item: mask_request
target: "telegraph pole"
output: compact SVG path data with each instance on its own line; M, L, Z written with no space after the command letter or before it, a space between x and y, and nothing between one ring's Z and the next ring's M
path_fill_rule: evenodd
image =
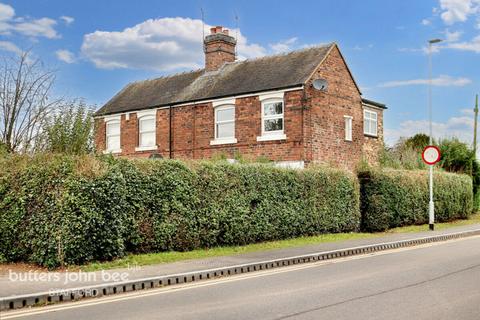
M478 93L476 96L476 99L474 111L474 132L473 145L474 157L476 158L477 140L477 128L478 110L479 112L478 105Z

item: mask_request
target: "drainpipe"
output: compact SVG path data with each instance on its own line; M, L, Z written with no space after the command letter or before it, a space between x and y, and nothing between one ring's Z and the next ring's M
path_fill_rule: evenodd
M172 159L173 155L173 149L172 151L173 144L172 127L172 111L173 111L171 106L169 106L169 158Z

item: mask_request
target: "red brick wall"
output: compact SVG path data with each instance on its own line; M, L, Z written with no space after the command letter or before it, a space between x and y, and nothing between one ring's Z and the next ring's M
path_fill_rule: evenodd
M210 145L210 141L214 139L214 109L211 103L184 106L172 108L172 154L174 158L191 158L196 159L209 158L217 154L221 154L233 159L237 153L252 160L262 156L277 161L298 161L303 160L302 102L303 90L285 92L284 99L285 106L284 115L286 140L268 141L257 142L257 136L261 136L261 103L258 96L245 97L236 99L235 121L235 135L237 139L237 144ZM138 144L138 123L135 111L129 114L129 120L126 120L126 114L121 115L121 140L122 156L135 156L139 155L148 156L153 153L160 153L163 157L168 158L170 153L169 146L169 115L170 109L157 109L157 132L156 137L158 149L154 151L135 152L135 148ZM102 119L97 119L96 146L99 151L103 151L105 147L105 125Z
M352 170L357 166L363 155L363 144L365 139L363 133L363 114L361 98L360 94L348 71L347 67L337 47L334 48L314 74L306 86L306 90L309 108L305 115L307 142L305 146L306 159L315 163L323 163L332 164ZM328 80L328 89L324 92L313 89L311 85L312 79L322 78ZM345 121L344 116L352 116L352 141L345 141Z
M363 156L367 162L373 164L377 164L379 160L380 155L380 151L383 149L384 145L383 122L383 109L379 108L375 108L364 106L364 109L366 109L377 112L377 124L378 122L377 131L377 137L373 137L364 135L363 142Z
M94 130L95 134L94 137L95 151L98 152L103 152L104 149L105 151L106 145L106 127L105 122L103 118L96 118L94 122Z

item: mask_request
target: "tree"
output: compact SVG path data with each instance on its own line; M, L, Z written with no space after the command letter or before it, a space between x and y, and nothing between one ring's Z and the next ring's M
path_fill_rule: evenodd
M28 51L22 53L17 57L10 59L6 58L3 64L0 68L0 139L6 146L8 152L23 152L34 151L36 147L36 140L40 133L40 129L46 120L48 116L55 108L58 102L57 100L51 100L49 94L55 79L54 71L45 70L40 60L32 60Z
M419 133L409 138L404 141L404 144L406 148L414 149L414 150L422 152L425 148L425 147L429 145L429 136L425 134L421 133Z
M64 105L48 120L43 130L45 139L44 143L46 151L58 153L77 154L85 154L91 152L93 147L93 108L89 108L82 100L77 100Z
M439 165L446 171L468 174L472 177L473 189L475 205L475 208L479 208L480 202L480 166L476 159L474 150L469 147L466 143L459 141L456 137L451 139L446 139L440 142L441 158Z
M475 160L475 155L472 149L465 143L460 141L456 138L446 139L441 141L440 145L441 157L440 166L444 169L451 172L465 173L471 175L473 168Z

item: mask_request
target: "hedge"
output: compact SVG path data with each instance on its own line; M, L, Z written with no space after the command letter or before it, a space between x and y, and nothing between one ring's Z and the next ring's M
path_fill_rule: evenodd
M371 169L359 173L361 188L362 229L366 231L382 231L392 228L408 225L428 223L428 206L429 200L428 177L428 171L420 170L401 170L387 169L379 170ZM444 222L467 217L472 213L473 207L472 181L469 176L451 173L436 171L434 175L434 188L435 216L436 222Z
M345 232L358 230L360 226L359 183L354 175L336 169L322 168L299 170L278 169L271 166L203 162L197 163L186 163L174 160L130 160L88 156L38 155L33 157L11 156L0 159L0 258L10 262L23 261L51 267L118 258L129 252L155 252L167 250L186 250L224 245L234 245L331 232Z

